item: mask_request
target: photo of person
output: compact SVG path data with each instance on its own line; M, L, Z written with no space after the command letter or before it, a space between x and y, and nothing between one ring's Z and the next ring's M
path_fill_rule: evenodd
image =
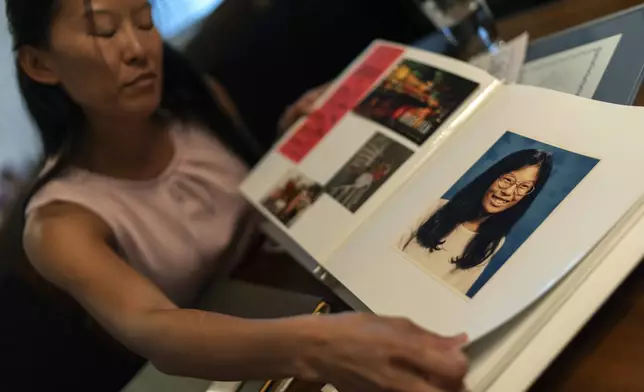
M348 162L333 178L326 186L327 193L354 214L399 168L414 152L380 133L376 133Z
M400 237L397 247L406 257L424 271L437 278L458 292L471 298L482 288L489 279L595 166L598 160L539 142L508 131L438 202L434 202L426 213L405 233Z
M277 186L272 190L262 203L263 206L281 222L288 227L292 226L296 219L317 200L323 191L323 187L300 173L293 171Z
M423 144L477 88L478 84L474 82L435 68L409 60L403 60L384 80L373 92L356 107L355 113L384 125L418 144Z

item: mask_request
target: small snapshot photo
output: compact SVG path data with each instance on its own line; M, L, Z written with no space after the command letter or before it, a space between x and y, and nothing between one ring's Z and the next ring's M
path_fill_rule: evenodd
M367 143L362 146L332 179L326 186L327 193L351 212L354 213L384 184L413 153L413 151L380 133L376 133Z
M397 66L371 94L356 107L355 113L379 123L404 136L419 145L425 142L478 87L477 83L436 68L409 60L405 60Z
M323 192L323 187L298 171L294 170L288 173L283 180L278 183L262 202L262 205L281 222L287 227L291 227L305 212L310 206L314 204Z
M600 160L537 141L512 132L506 132L439 200L429 201L425 213L418 217L398 239L397 248L410 261L422 270L466 297L473 298L516 251L549 216L553 211L594 168Z

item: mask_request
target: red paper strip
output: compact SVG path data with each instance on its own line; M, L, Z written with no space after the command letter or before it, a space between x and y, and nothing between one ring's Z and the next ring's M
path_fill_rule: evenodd
M300 128L281 146L280 151L283 155L295 162L299 163L346 114L359 104L360 100L382 76L392 64L402 56L404 49L393 46L382 45L376 47L367 57L344 81L330 98L319 109L312 113Z

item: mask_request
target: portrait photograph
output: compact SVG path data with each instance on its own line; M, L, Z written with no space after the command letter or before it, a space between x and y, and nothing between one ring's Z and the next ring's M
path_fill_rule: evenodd
M360 148L326 186L326 192L348 210L354 213L386 182L413 153L410 149L380 133L376 133L371 139Z
M516 251L549 216L557 207L593 169L599 163L598 159L560 148L507 131L439 200L429 200L424 214L418 217L398 239L397 250L420 269L466 297L473 298Z
M477 83L436 68L410 60L404 60L386 77L382 83L355 108L354 113L383 125L420 145L425 142L478 87Z
M291 227L297 220L310 206L314 204L323 192L323 187L300 172L293 170L281 181L271 191L262 201L262 205L274 216L287 227Z

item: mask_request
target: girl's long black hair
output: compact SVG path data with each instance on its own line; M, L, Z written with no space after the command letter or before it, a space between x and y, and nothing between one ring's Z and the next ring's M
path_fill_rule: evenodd
M490 216L480 226L478 234L469 242L461 256L451 261L460 269L469 269L479 265L489 258L494 252L502 240L530 206L549 178L552 168L552 155L544 151L531 149L514 152L500 160L455 194L453 198L419 227L416 233L417 242L431 252L439 250L445 239L459 224L483 217L483 210L482 201L489 187L504 174L529 166L539 166L539 175L535 186L535 190L523 198L518 204L507 210Z
M32 173L33 178L14 203L0 230L0 271L10 268L32 272L23 249L22 237L25 224L25 207L33 195L47 183L62 173L69 161L69 151L79 139L84 127L85 117L82 109L69 96L62 87L41 84L34 81L16 64L18 84L26 106L36 125L42 142L43 161ZM228 116L203 76L184 57L180 52L169 45L164 43L163 67L164 73L162 100L160 109L177 119L199 123L213 134L249 165L255 164L261 156L262 148L240 122ZM15 50L28 46L44 49L48 48L53 21L60 7L60 0L6 0L6 11ZM54 166L49 167L46 173L41 173L47 160L57 156ZM91 0L84 0L87 8L91 10Z

